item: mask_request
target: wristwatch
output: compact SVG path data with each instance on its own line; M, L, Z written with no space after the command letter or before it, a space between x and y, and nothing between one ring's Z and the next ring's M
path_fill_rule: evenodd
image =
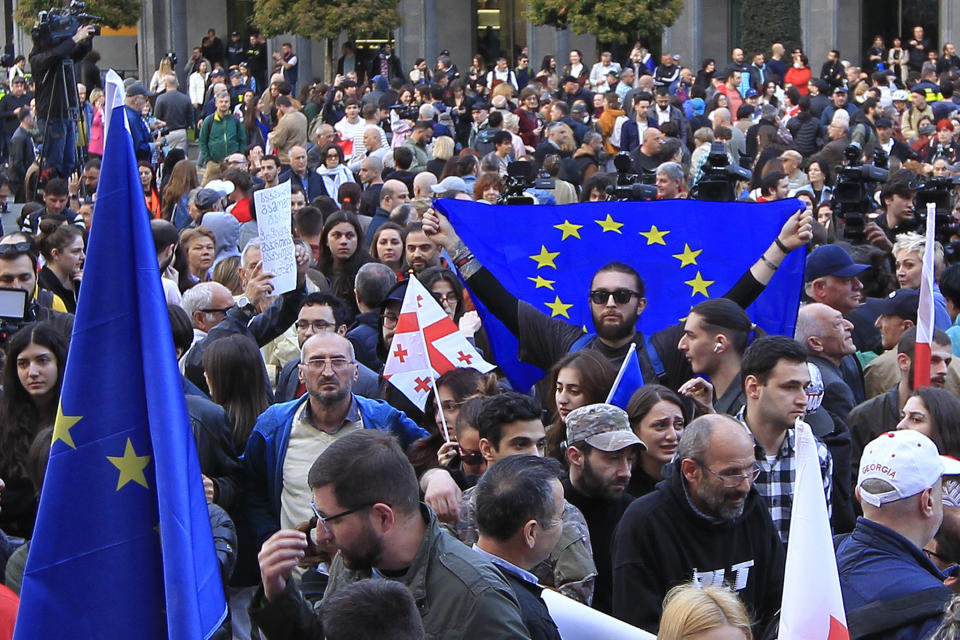
M254 304L245 296L241 296L237 302L237 306L243 311L249 314L253 314L256 312L256 308Z

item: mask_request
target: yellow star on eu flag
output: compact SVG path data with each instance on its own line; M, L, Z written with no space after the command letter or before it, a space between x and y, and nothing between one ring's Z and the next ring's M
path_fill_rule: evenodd
M621 234L620 228L625 224L614 221L609 213L604 220L594 220L602 228L603 232L607 232L611 231Z
M685 242L683 254L674 254L671 256L681 261L680 268L690 265L697 265L696 259L703 250L699 250L693 251Z
M562 224L554 225L554 228L562 231L562 236L561 241L565 240L570 237L574 237L578 239L581 239L579 232L583 225L574 224L565 219L565 220Z
M551 311L551 317L562 316L569 319L570 317L567 311L574 305L572 304L566 304L562 302L559 296L555 296L555 299L553 303L544 303Z
M59 403L53 431L52 441L51 446L59 440L63 442L71 448L76 449L76 446L69 430L81 419L81 416L67 416L63 414L62 403Z
M541 250L539 254L528 256L538 264L537 269L548 266L555 269L557 268L554 261L558 257L560 252L549 252L544 245L541 245Z
M708 288L711 285L715 282L702 279L701 271L697 271L696 277L692 280L685 281L686 284L692 287L691 297L695 296L697 293L701 293L704 297L709 297Z
M647 246L655 244L666 245L664 237L671 232L669 230L663 231L659 230L656 225L652 225L649 231L645 232L640 232L640 235L645 237L647 240Z
M543 288L547 288L553 290L553 285L555 282L555 280L548 280L538 275L534 277L528 277L527 279L535 283L535 289Z
M144 470L150 461L151 456L137 456L130 438L127 438L125 449L122 457L110 456L106 457L120 472L117 485L117 491L130 482L135 482L145 488L149 488L145 477Z

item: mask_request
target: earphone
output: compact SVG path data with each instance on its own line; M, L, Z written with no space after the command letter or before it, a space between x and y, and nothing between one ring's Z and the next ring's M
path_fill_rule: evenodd
M722 344L718 342L715 345L714 349L714 353L719 353L722 347Z

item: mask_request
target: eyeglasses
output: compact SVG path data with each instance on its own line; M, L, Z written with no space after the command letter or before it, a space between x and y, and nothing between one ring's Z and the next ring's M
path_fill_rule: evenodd
M311 501L310 506L319 524L329 533L331 533L328 523L366 508L372 507L375 503L366 503L339 513L328 517L321 516L314 502Z
M31 252L31 243L27 242L19 242L15 243L0 244L0 257L5 258L14 257Z
M384 326L390 328L396 327L398 320L398 315L390 313L384 313L382 316Z
M457 402L447 400L449 401L444 401L440 404L444 412L453 412L458 410L466 402Z
M751 483L757 479L761 472L760 464L754 463L751 472L738 474L719 474L713 471L701 461L697 461L702 468L720 480L724 488L734 488L740 486L743 481L747 480Z
M198 309L202 312L208 314L218 313L221 314L226 314L231 307L227 307L225 308L206 308Z
M441 304L445 301L450 305L455 305L459 302L459 298L455 292L452 291L445 294L434 292L433 291L432 295L437 302Z
M344 370L355 362L343 357L335 357L333 358L315 358L303 363L307 368L318 371L322 371L326 369L329 364L334 370Z
M632 290L623 288L612 291L601 289L594 290L589 293L589 299L596 304L606 304L612 295L616 304L626 304L633 296L640 297L639 292Z
M333 329L337 325L324 320L297 320L294 325L298 331L306 330L311 328L317 332L321 332Z

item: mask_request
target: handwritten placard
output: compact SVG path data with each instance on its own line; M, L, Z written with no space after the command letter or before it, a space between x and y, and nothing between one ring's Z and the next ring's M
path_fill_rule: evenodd
M297 273L295 250L291 228L291 193L289 180L274 187L263 189L254 193L257 220L264 271L272 272L275 276L271 282L273 286L272 295L278 295L295 289Z

